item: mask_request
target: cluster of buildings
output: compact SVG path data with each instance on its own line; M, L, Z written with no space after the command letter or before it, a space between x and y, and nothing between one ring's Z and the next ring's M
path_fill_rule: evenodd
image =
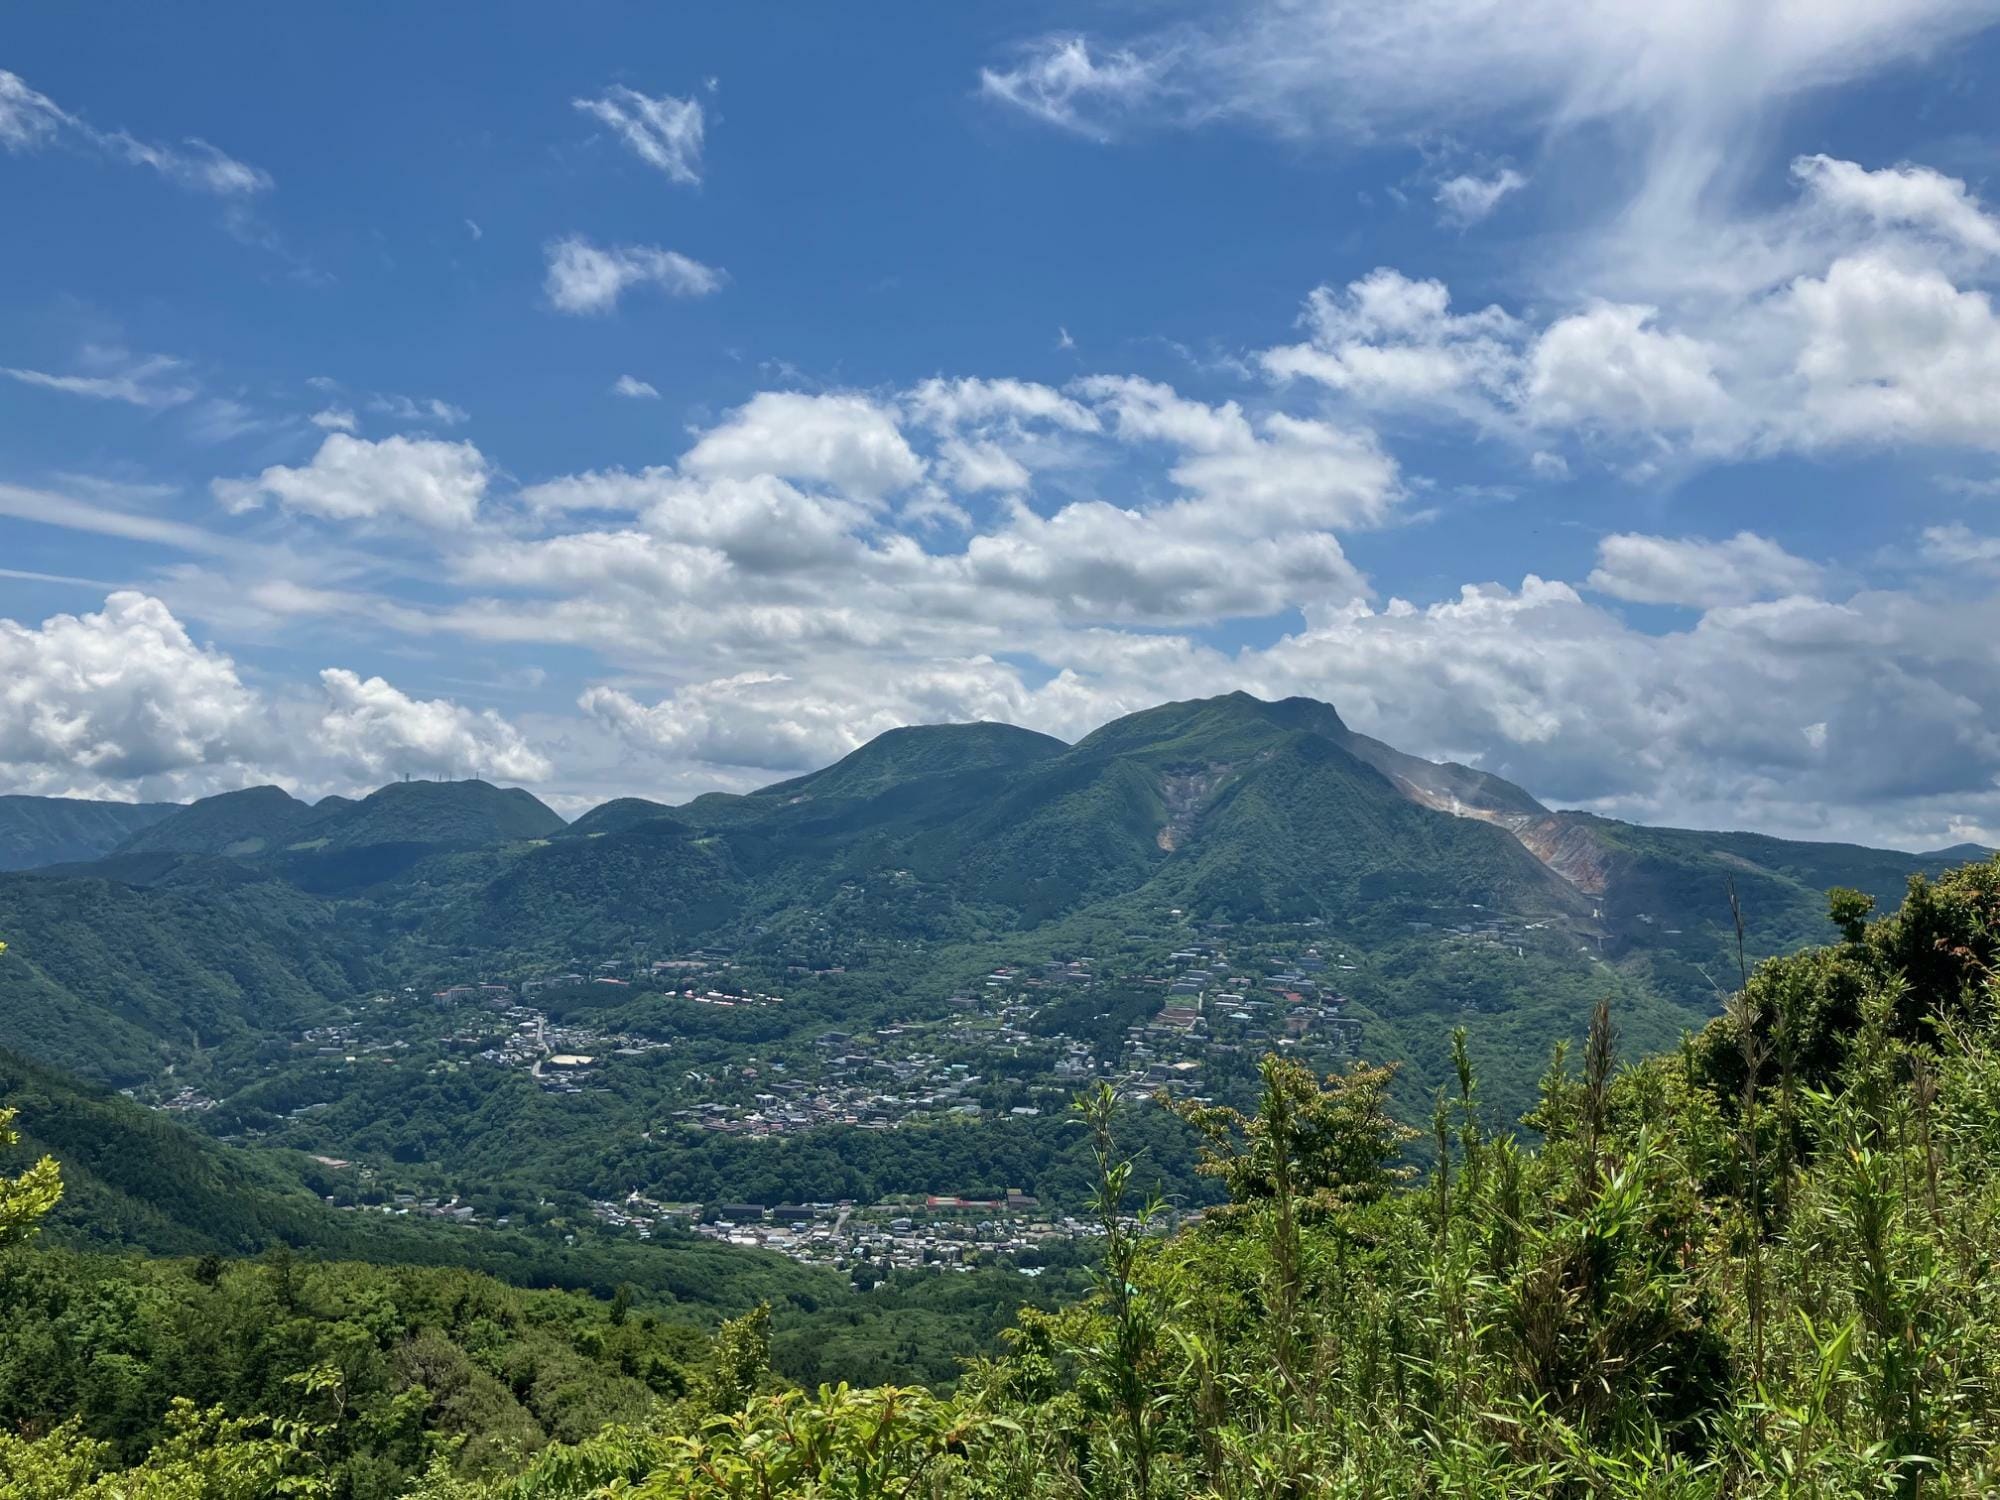
M592 1205L598 1221L647 1238L668 1225L732 1245L770 1250L807 1263L853 1272L927 1268L964 1271L977 1265L1033 1259L1052 1246L1103 1233L1097 1223L1043 1210L1034 1197L1013 1189L1003 1199L979 1200L939 1196L920 1200L892 1199L867 1207L848 1201L766 1206L752 1203L684 1204L658 1202L637 1193Z

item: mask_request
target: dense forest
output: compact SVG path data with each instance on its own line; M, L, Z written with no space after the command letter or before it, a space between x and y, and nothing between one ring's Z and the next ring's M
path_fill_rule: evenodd
M1721 1016L1673 1051L1619 1066L1611 1007L1600 1006L1578 1058L1557 1049L1521 1129L1499 1128L1483 1106L1477 1057L1460 1041L1429 1123L1429 1170L1413 1175L1387 1069L1359 1064L1325 1079L1270 1058L1254 1112L1177 1102L1226 1201L1175 1234L1155 1233L1107 1091L1079 1101L1100 1225L1095 1291L1058 1309L1021 1311L1002 1355L970 1361L950 1390L832 1383L808 1391L771 1372L769 1315L760 1308L701 1336L615 1297L513 1291L464 1272L221 1260L111 1260L16 1244L0 1270L7 1361L0 1368L0 1496L247 1500L268 1495L473 1500L580 1500L594 1496L1689 1496L1989 1495L2000 1478L2000 1059L2000 860L1913 882L1899 910L1872 921L1866 896L1833 892L1838 942L1757 965ZM0 1184L0 1237L25 1242L60 1190L52 1165Z

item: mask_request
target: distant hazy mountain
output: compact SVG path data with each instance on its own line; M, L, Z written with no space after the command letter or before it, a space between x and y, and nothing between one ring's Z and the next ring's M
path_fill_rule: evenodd
M472 849L549 836L565 828L562 818L526 791L471 780L451 782L415 781L389 784L360 800L332 796L310 805L271 785L201 798L122 842L99 872L109 877L155 884L169 872L156 862L140 863L137 856L220 855L280 872L304 889L323 893L371 885L396 876L420 860L443 851Z
M0 872L95 859L105 854L137 832L180 810L176 803L125 803L74 798L0 795Z

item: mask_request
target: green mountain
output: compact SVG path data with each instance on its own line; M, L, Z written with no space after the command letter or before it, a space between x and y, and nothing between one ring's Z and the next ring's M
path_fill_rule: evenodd
M152 886L71 873L0 875L0 930L10 947L0 959L0 1046L16 1049L96 1079L120 1082L146 1077L186 1051L293 1030L319 1011L329 995L347 995L366 980L368 965L362 945L329 908L291 885L211 862L183 860Z
M519 788L500 788L480 780L439 782L414 781L388 784L357 802L342 802L328 811L317 810L294 844L298 847L330 852L385 845L416 844L448 848L469 848L514 841L549 837L565 828L564 820L531 794Z
M711 794L672 809L630 798L580 818L571 832L598 836L527 851L484 895L486 917L516 923L546 910L565 930L689 937L826 901L845 884L900 871L908 899L882 914L883 931L949 936L1028 929L1106 903L1229 919L1325 917L1447 899L1580 916L1588 904L1502 827L1442 812L1411 794L1412 768L1430 767L1428 786L1459 784L1497 807L1540 809L1524 792L1465 768L1437 768L1350 733L1328 706L1296 700L1270 705L1241 694L1135 713L1071 746L1005 725L971 724L891 731L823 771L740 796ZM1401 770L1401 782L1377 767L1378 759Z
M199 799L126 838L113 852L119 855L158 854L211 854L241 857L266 853L283 846L313 815L313 807L275 786L258 786Z
M601 804L584 814L568 825L567 833L578 836L591 836L618 831L659 818L673 816L674 809L669 805L638 797L626 797Z
M75 798L8 795L0 797L0 872L96 859L146 828L179 811L175 803L124 803Z
M681 812L692 823L732 817L746 811L755 814L781 807L863 801L928 778L1002 773L1059 756L1069 748L1053 737L1004 723L975 723L903 727L883 733L827 768L737 797L716 793L696 799Z
M942 725L891 731L823 770L743 795L709 794L677 807L634 797L607 804L569 826L530 794L477 782L408 782L310 808L271 787L204 800L137 834L108 860L0 880L0 931L17 946L0 977L0 1041L104 1079L143 1077L188 1049L295 1032L323 1003L351 1000L365 984L426 986L558 972L606 959L720 946L778 973L855 971L823 1005L829 1022L898 992L934 998L1002 963L1117 947L1163 955L1205 924L1318 924L1330 944L1357 950L1342 986L1375 1052L1419 1057L1456 1015L1480 1016L1510 1085L1525 1088L1549 1039L1573 1032L1588 996L1613 991L1630 1001L1634 1040L1660 1046L1708 1011L1736 959L1729 889L1739 896L1752 955L1786 950L1824 934L1825 888L1855 885L1891 905L1911 873L1943 867L1949 859L1736 834L1646 828L1544 807L1522 788L1472 767L1428 762L1351 730L1331 706L1302 698L1269 703L1241 694L1158 706L1108 723L1075 745L1001 724Z

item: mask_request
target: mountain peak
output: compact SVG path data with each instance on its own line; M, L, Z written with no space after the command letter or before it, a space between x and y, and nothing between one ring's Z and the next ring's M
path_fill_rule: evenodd
M387 783L355 803L337 807L327 816L315 819L310 832L332 849L392 844L482 845L549 836L565 827L563 819L530 793L520 788L502 788L477 778L451 781L408 781Z
M1303 696L1270 702L1241 690L1208 698L1177 701L1129 714L1100 727L1077 744L1078 754L1128 754L1146 751L1197 758L1229 759L1267 745L1278 736L1304 731L1336 742L1349 732L1332 706Z
M878 734L829 767L750 794L757 797L866 798L917 778L1011 769L1063 754L1070 747L1055 737L1000 721L901 726Z
M119 854L156 853L242 855L265 853L288 842L291 834L312 816L312 808L276 785L260 785L203 797L128 838L112 852Z

